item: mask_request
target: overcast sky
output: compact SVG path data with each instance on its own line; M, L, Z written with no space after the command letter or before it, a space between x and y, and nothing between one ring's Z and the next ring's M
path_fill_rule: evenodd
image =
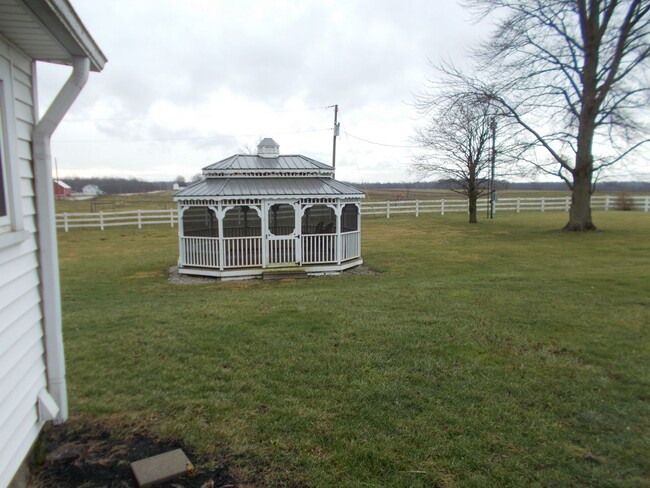
M325 108L338 103L341 134L337 144L337 178L354 182L405 181L412 179L408 171L412 151L407 147L389 147L367 142L410 147L415 124L420 123L412 106L412 93L419 91L430 71L427 59L462 59L479 29L453 0L281 1L71 0L78 14L109 60L102 73L91 73L88 83L55 134L52 145L60 176L134 176L149 179L171 179L180 174L189 178L205 166L247 148L254 148L262 137L272 137L279 143L281 154L300 153L331 165L334 108ZM39 63L38 75L41 112L47 107L68 76L71 68Z
M339 104L340 136L337 143L337 179L361 183L415 180L409 173L415 127L423 123L412 106L413 94L422 90L431 71L429 61L451 60L462 67L470 47L489 33L489 26L473 24L469 13L452 0L87 0L70 0L81 19L109 60L102 73L92 73L87 85L55 133L51 147L61 176L133 176L150 180L169 180L181 175L188 179L207 165L244 150L253 150L262 137L272 137L279 143L282 154L303 154L331 165L334 104ZM70 74L70 68L39 63L38 80L42 113ZM623 167L622 177L630 178Z

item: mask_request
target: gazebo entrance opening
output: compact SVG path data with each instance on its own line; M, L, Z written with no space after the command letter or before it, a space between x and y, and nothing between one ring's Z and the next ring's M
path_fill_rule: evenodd
M275 203L268 206L268 264L293 264L299 262L298 255L297 242L299 239L299 232L296 232L296 213L295 204L289 203Z
M223 235L223 267L239 267L260 266L263 260L262 243L262 221L258 208L246 205L240 205L225 208L222 221Z

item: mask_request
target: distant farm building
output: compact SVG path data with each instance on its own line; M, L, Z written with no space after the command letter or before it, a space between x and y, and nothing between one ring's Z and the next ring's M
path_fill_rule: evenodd
M303 155L279 155L279 145L272 139L266 138L259 143L257 155L238 154L203 168L203 179L177 192L174 196L179 208L179 240L180 246L179 273L212 276L227 279L262 277L272 273L292 273L313 274L336 273L361 264L360 205L364 193L350 185L334 180L334 168Z
M53 180L53 187L55 196L67 196L72 195L73 191L71 187L63 181L59 180Z
M82 189L82 193L85 195L103 195L105 192L100 189L97 185L91 184L86 184Z

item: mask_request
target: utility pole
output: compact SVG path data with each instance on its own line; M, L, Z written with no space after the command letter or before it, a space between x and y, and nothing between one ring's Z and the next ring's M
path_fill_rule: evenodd
M334 107L334 118L333 141L333 147L332 162L332 166L335 170L336 158L336 141L339 134L339 124L337 120L338 118L338 105L336 104L332 107Z
M491 185L492 179L490 174L490 170L488 170L487 182L486 203L486 218L490 218L491 216L491 190L492 192Z

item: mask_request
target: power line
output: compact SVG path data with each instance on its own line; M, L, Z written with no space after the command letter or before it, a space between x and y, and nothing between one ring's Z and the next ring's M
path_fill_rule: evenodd
M351 134L346 131L345 130L346 135L355 139L357 139L365 142L370 144L387 147L402 148L416 149L421 148L418 146L412 146L400 145L381 143L373 141L368 140Z
M359 170L359 166L356 155L356 152L353 147L351 143L349 135L345 128L345 127L342 115L341 116L341 124L343 127L343 131L346 136L347 142L350 149L355 166L357 170Z

